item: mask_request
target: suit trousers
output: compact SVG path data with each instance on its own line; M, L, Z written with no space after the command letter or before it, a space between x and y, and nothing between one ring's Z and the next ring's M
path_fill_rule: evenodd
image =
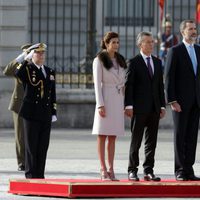
M24 167L25 163L25 155L24 142L25 144L24 139L24 133L23 118L19 116L19 114L13 111L13 117L15 133L15 137L16 153L18 166L22 166L23 165Z
M49 144L51 127L51 121L37 121L24 119L24 129L25 135L24 133L25 141L25 174L26 178L44 178L45 165L46 161L47 152Z
M132 123L131 127L132 133L130 148L129 155L129 159L128 172L134 171L136 172L138 171L139 161L139 151L144 133L145 131L145 140L144 145L145 159L143 163L144 172L145 174L149 173L153 173L154 162L154 158L157 141L157 137L159 120L159 114L157 113L151 113L149 114L135 114L133 118L132 119Z
M190 106L190 108L182 110L180 113L173 111L172 112L174 123L174 139L175 161L175 175L176 175L181 172L185 174L186 175L193 175L194 173L193 169L193 165L195 161L198 132L199 120L200 114L200 110L196 103L195 104Z

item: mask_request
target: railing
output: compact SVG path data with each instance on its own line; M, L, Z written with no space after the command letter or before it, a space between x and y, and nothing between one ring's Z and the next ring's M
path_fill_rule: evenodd
M30 34L30 40L32 43L43 42L48 45L47 58L47 65L55 69L57 74L56 78L58 87L69 88L93 88L92 75L92 61L95 55L99 50L99 43L105 32L110 30L118 32L120 36L120 53L128 59L135 55L138 51L135 41L137 35L141 30L151 31L157 40L159 35L162 31L162 23L160 19L161 10L159 6L159 0L29 0L30 10L30 24L29 28ZM172 25L172 32L177 34L180 42L179 25L183 19L194 19L195 16L197 0L165 0L163 9L164 15L169 14ZM158 56L159 49L159 45L157 45L154 53Z

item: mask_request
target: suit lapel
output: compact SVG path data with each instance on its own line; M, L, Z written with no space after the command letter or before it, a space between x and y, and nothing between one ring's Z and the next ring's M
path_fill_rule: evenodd
M119 70L118 73L119 71L118 75L114 70L116 69L111 68L109 71L109 73L111 73L116 83L122 82L124 78L123 75L124 75L123 70L124 69L119 66Z
M49 75L49 71L47 67L45 66L44 65L44 69L46 73L46 79L48 79Z
M197 60L197 74L199 74L200 70L200 54L199 47L196 45L194 45L195 52Z
M141 65L148 76L150 80L153 80L155 71L154 70L153 77L151 78L146 64L141 54L139 54L140 62L141 62ZM154 63L154 62L153 63ZM155 70L155 69L154 69Z
M184 60L184 57L186 62L187 62L190 69L193 73L195 76L193 66L191 59L189 55L186 47L184 43L182 43L181 45L182 49L181 47L182 53L181 55ZM197 57L197 52L196 55ZM195 51L196 53L196 50Z
M44 81L48 83L50 80L50 71L45 65L44 67L46 74L46 78L44 78Z
M154 68L153 78L151 79L155 79L156 74L157 76L158 70L158 63L156 61L155 57L153 55L152 57Z
M139 66L140 64L143 68L145 72L146 70L146 73L150 79L151 81L151 78L149 74L149 71L145 62L141 54L139 54L140 63Z

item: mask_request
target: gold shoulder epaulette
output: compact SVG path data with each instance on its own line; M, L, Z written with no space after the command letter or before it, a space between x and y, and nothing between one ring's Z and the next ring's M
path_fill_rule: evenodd
M19 64L17 67L17 69L20 69L22 65L23 64Z
M53 107L56 111L57 107L57 104L55 103L54 102Z

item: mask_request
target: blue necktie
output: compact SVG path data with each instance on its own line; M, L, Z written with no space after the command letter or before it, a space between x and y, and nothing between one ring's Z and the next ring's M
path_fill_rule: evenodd
M152 65L151 67L150 61L150 57L145 58L147 59L147 65L150 77L152 78L153 76Z
M197 72L197 62L194 48L191 44L189 47L189 53L192 63L195 76Z

